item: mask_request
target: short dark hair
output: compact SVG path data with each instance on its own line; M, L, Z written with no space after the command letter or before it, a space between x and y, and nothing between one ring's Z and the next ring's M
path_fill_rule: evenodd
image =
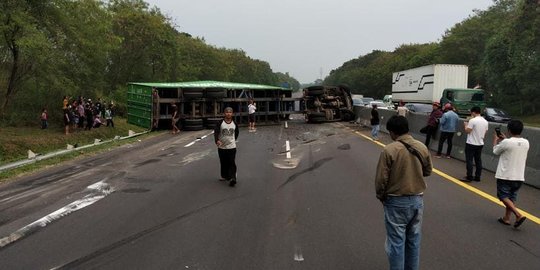
M409 132L408 122L406 118L403 116L395 115L391 117L390 117L387 122L386 127L387 130L399 136L405 134Z
M481 111L480 107L476 106L475 106L473 107L472 107L470 111L475 113L480 114L481 112Z
M521 135L522 132L524 127L522 122L519 120L510 120L507 125L507 127L511 134L516 135Z

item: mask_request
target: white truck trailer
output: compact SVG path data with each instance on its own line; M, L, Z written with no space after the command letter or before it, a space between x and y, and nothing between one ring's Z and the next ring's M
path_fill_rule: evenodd
M444 89L451 88L456 88L463 89L467 88L468 76L468 67L465 65L435 64L392 73L393 74L392 83L392 101L397 102L402 101L406 103L426 103L439 102L443 94Z

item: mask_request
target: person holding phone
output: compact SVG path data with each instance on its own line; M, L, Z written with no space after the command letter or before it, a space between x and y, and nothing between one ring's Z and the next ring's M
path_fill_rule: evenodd
M498 128L493 138L493 154L500 156L495 177L497 180L497 196L505 206L505 212L504 216L498 219L498 222L507 225L511 225L510 220L512 214L515 215L515 221L513 227L518 228L527 218L519 212L515 204L518 192L522 184L525 180L524 176L527 156L529 148L529 143L527 139L520 137L523 130L523 123L518 120L510 120L507 126L509 135L508 139Z
M479 107L475 106L476 107L471 108L471 119L464 122L464 129L467 134L467 138L465 147L466 165L466 177L461 181L468 182L474 181L481 182L482 164L481 155L484 144L484 138L489 126L488 122L481 115L481 111ZM474 178L473 177L473 160L476 167Z

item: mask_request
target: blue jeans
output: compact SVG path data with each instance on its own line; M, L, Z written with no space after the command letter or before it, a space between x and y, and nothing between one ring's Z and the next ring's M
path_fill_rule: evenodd
M421 235L421 229L423 213L423 197L420 195L416 196L388 196L383 203L385 215L385 223L387 234L385 248L388 258L390 266L389 270L419 269L419 262Z
M379 127L381 126L377 125L372 125L372 130L371 132L372 138L377 139L378 137Z

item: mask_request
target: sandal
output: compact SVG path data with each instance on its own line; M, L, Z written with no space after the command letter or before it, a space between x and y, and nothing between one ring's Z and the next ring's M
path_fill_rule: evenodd
M523 215L521 218L514 223L514 228L518 228L526 219L525 215L524 217Z
M500 223L508 226L512 224L511 223L506 221L502 218L502 217L498 219L499 224Z

